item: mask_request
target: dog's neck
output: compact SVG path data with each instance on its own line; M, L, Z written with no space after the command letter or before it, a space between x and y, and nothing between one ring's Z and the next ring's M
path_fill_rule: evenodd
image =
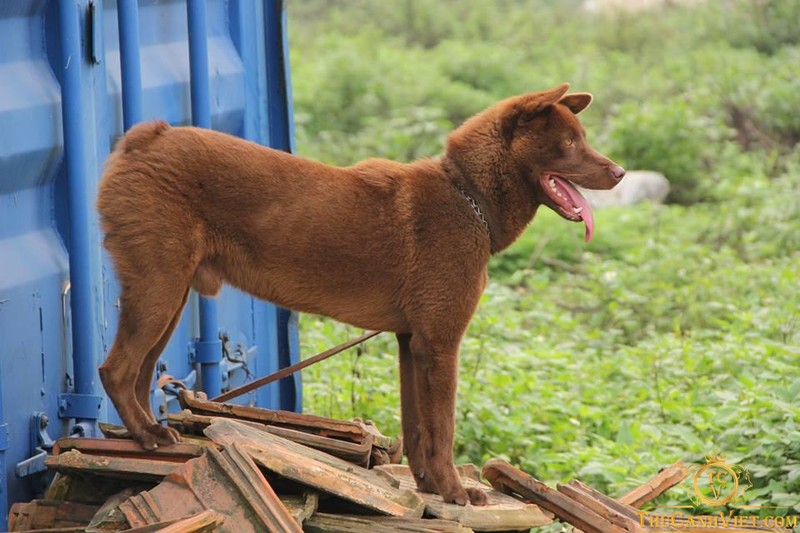
M479 219L483 225L486 231L487 235L491 238L491 232L488 221L485 216L479 204L472 195L467 192L460 183L455 183L456 187L458 190L471 206L476 215Z
M442 166L454 184L464 195L473 198L485 220L490 239L492 254L502 251L515 241L531 221L539 205L534 189L528 182L496 168L472 169L445 154L442 158ZM521 190L527 194L519 194ZM500 175L491 175L496 172Z

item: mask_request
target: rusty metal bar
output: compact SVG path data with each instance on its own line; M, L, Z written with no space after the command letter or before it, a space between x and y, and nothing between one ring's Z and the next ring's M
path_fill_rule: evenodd
M240 387L224 393L210 400L218 403L238 397L255 389L286 377L309 366L328 358L365 341L381 333L380 331L369 331L364 334L298 363L284 368L279 371L246 384Z

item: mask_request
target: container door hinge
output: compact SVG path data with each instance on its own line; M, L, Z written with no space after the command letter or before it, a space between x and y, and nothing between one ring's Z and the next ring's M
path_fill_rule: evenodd
M49 423L49 417L43 412L34 412L31 418L31 432L30 436L32 455L31 457L18 463L15 470L17 478L24 478L42 472L46 471L45 460L49 451L52 450L54 442L47 432L47 427Z
M72 418L86 420L96 420L99 418L103 397L98 395L67 393L58 394L58 412L59 418L66 419Z
M193 342L190 351L190 360L192 363L207 364L220 363L222 358L222 341L220 340L202 341L198 339Z
M90 30L89 33L89 63L95 65L100 64L103 53L102 48L103 31L102 24L102 17L99 15L96 2L90 1L88 5L88 22Z

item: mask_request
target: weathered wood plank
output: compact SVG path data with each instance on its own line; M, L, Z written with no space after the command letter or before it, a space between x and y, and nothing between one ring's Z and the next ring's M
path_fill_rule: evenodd
M590 509L610 522L622 528L631 533L642 533L643 529L639 524L636 519L625 514L607 505L604 500L599 499L587 492L581 490L571 483L568 485L559 484L556 490Z
M157 460L116 457L111 457L83 454L75 449L55 456L50 456L45 459L46 467L61 473L77 473L125 479L148 481L158 481L178 468L180 464L172 462Z
M642 485L635 488L618 499L619 502L638 508L659 496L671 488L682 482L688 475L688 469L680 460L672 465L663 469L654 477Z
M206 435L217 443L227 446L237 443L258 463L269 470L282 476L348 500L378 512L392 516L421 517L425 504L414 491L397 489L378 474L335 457L258 429L230 420L218 420L205 429Z
M614 511L614 512L632 520L638 520L639 511L635 508L612 498L597 490L590 486L583 483L578 480L571 480L567 485L573 489L588 496L604 505L607 508Z
M193 413L252 421L270 425L280 425L296 429L303 428L307 431L323 436L347 439L357 443L362 443L368 435L359 423L339 420L298 413L231 404L220 403L206 400L203 393L198 394L184 390L180 392L179 400L183 408L189 409Z
M454 521L435 519L344 515L317 513L305 523L304 528L305 533L468 533L474 531Z
M207 510L189 517L185 518L158 530L159 533L198 533L215 531L218 526L223 524L225 520L224 516L212 510Z
M44 500L35 500L25 503L14 503L9 510L8 523L9 531L24 531L40 529L71 528L88 525L99 507L95 505L90 505L64 501Z
M497 459L492 459L484 465L482 473L495 489L508 493L515 493L549 511L562 520L576 527L586 533L625 533L624 529L612 523L592 510L557 491L504 461Z
M369 465L371 454L373 448L372 439L367 438L361 443L357 443L350 440L336 439L277 425L270 425L249 421L239 421L307 446L320 450L348 461L365 467ZM203 430L215 420L228 418L218 416L200 415L184 410L183 412L168 415L169 425L182 433L188 433L194 435L203 435Z
M475 531L510 531L525 530L551 523L551 519L542 512L537 505L524 502L497 491L479 481L479 472L473 464L457 466L464 487L478 488L486 493L488 502L486 506L462 506L445 502L438 494L418 493L425 502L426 515L457 522ZM416 490L416 485L408 465L384 465L374 468L380 471L387 472L400 481L400 488Z
M180 463L199 456L203 454L205 448L196 444L180 443L164 446L160 446L155 450L146 450L132 440L103 438L105 439L66 437L57 440L53 448L53 456L72 450L76 450L87 455L98 455L108 457L120 457Z
M131 497L119 504L119 509L131 527L142 527L170 520L179 519L208 510L213 510L225 516L225 521L217 531L233 533L255 533L266 531L301 533L301 529L271 489L263 475L248 454L242 452L237 444L233 444L220 453L212 447L201 457L186 462L154 488ZM102 529L102 523L97 528Z
M319 497L318 493L311 491L307 491L301 495L279 495L279 497L296 522L302 526L306 520L316 513L319 502Z

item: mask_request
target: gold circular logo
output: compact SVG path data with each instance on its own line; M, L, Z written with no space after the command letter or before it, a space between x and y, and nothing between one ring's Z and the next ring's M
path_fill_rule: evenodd
M709 506L721 506L726 504L735 498L739 488L739 482L738 475L733 468L722 461L713 461L699 468L695 474L693 484L695 492L700 501ZM708 483L707 490L710 489L711 495L704 494L701 489L700 482L706 480Z

